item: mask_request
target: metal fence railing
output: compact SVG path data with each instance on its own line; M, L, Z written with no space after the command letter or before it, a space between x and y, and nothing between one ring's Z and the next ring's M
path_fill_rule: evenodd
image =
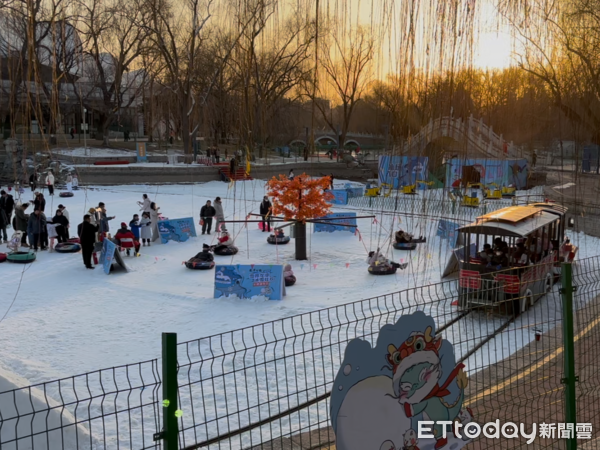
M564 290L560 281L538 295L527 292L508 294L511 280L503 279L486 285L497 302L489 305L463 303L465 288L460 279L419 287L177 344L174 351L159 359L94 372L28 387L0 392L0 449L124 449L171 448L166 439L183 449L326 448L336 443L330 420L330 395L348 343L357 336L374 346L382 326L396 322L400 316L422 311L435 319L436 331L453 344L456 360L465 363L469 378L465 404L480 424L495 420L523 423L564 422L573 417L565 413L564 354L574 355L574 372L579 378L576 388L577 421L600 426L600 407L595 401L600 374L596 349L600 339L600 257L575 262L570 280L577 288L573 300L573 334L565 339L563 325ZM480 439L469 447L480 449L521 448L523 439L504 440ZM165 367L170 363L175 375L177 398L168 398ZM557 437L537 442L539 448L565 448L565 440ZM545 282L549 269L547 263L533 281ZM175 414L176 428L169 428L166 414ZM566 339L576 345L573 353L563 345ZM523 304L528 311L516 314Z

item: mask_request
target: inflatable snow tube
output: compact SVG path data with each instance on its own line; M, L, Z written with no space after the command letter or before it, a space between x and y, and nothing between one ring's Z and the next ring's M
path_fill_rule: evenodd
M375 275L388 275L395 274L397 270L397 267L393 266L394 267L388 267L384 265L380 265L382 266L369 266L368 270L370 274Z
M3 253L0 253L0 263L5 262L7 259L7 254Z
M296 281L296 277L293 275L292 275L284 278L286 288L287 287L292 286L294 285Z
M60 243L55 246L55 251L59 253L75 253L81 250L81 245L77 243L67 242L65 243Z
M73 243L80 244L80 238L76 237L68 239L68 243Z
M289 243L290 241L290 237L288 236L284 236L283 238L279 238L274 236L270 236L266 239L269 244L278 245L284 245Z
M59 196L62 197L72 197L75 195L71 192L66 191L64 192L60 192Z
M394 243L394 248L400 250L415 250L417 246L417 243L413 242L408 242L410 243Z
M25 264L34 262L36 259L36 254L32 252L15 252L7 255L7 261L14 263L18 263Z
M230 247L219 248L215 248L214 253L215 255L226 256L234 255L238 253L238 248L234 246L228 246Z
M197 270L209 270L214 268L215 266L215 262L213 261L204 261L194 258L192 258L186 262L185 265L188 269Z

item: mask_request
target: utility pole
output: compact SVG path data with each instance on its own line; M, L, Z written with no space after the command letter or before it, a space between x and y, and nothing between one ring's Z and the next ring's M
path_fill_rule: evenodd
M87 122L86 118L87 114L87 109L84 108L83 111L83 120L82 127L84 135L84 147L85 155L88 156L87 144L86 140Z

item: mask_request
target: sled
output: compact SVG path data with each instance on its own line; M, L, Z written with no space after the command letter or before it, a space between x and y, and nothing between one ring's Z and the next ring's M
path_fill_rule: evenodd
M238 253L238 248L233 246L230 246L222 249L214 248L214 253L215 255L226 256L234 255Z
M61 243L57 244L54 248L55 251L59 253L75 253L80 251L81 249L81 245L77 243L67 242L65 243Z
M288 236L280 237L270 236L266 239L269 244L278 245L284 245L289 243L290 241L290 237Z
M34 262L36 259L36 254L32 252L14 252L7 255L7 261L14 263L18 263L25 264Z
M294 285L296 281L296 277L293 275L292 275L284 278L286 288L287 287Z
M415 242L410 242L408 243L394 243L393 246L395 249L402 250L415 250L417 246L417 243Z
M73 193L68 191L64 191L59 193L59 197L73 197L74 195Z
M205 261L199 260L195 258L191 258L187 261L186 261L185 265L188 269L197 270L209 270L214 268L215 266L215 262L213 261Z
M404 270L408 265L408 263L399 264L397 263L391 263L391 267L385 265L373 266L369 266L368 270L370 274L375 275L390 275L396 273L397 269Z

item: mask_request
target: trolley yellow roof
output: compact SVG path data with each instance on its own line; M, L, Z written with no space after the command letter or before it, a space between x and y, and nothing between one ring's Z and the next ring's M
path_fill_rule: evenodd
M543 211L539 207L531 206L512 206L510 207L504 208L487 214L482 216L477 217L477 222L483 221L484 222L497 222L516 223L529 218Z

